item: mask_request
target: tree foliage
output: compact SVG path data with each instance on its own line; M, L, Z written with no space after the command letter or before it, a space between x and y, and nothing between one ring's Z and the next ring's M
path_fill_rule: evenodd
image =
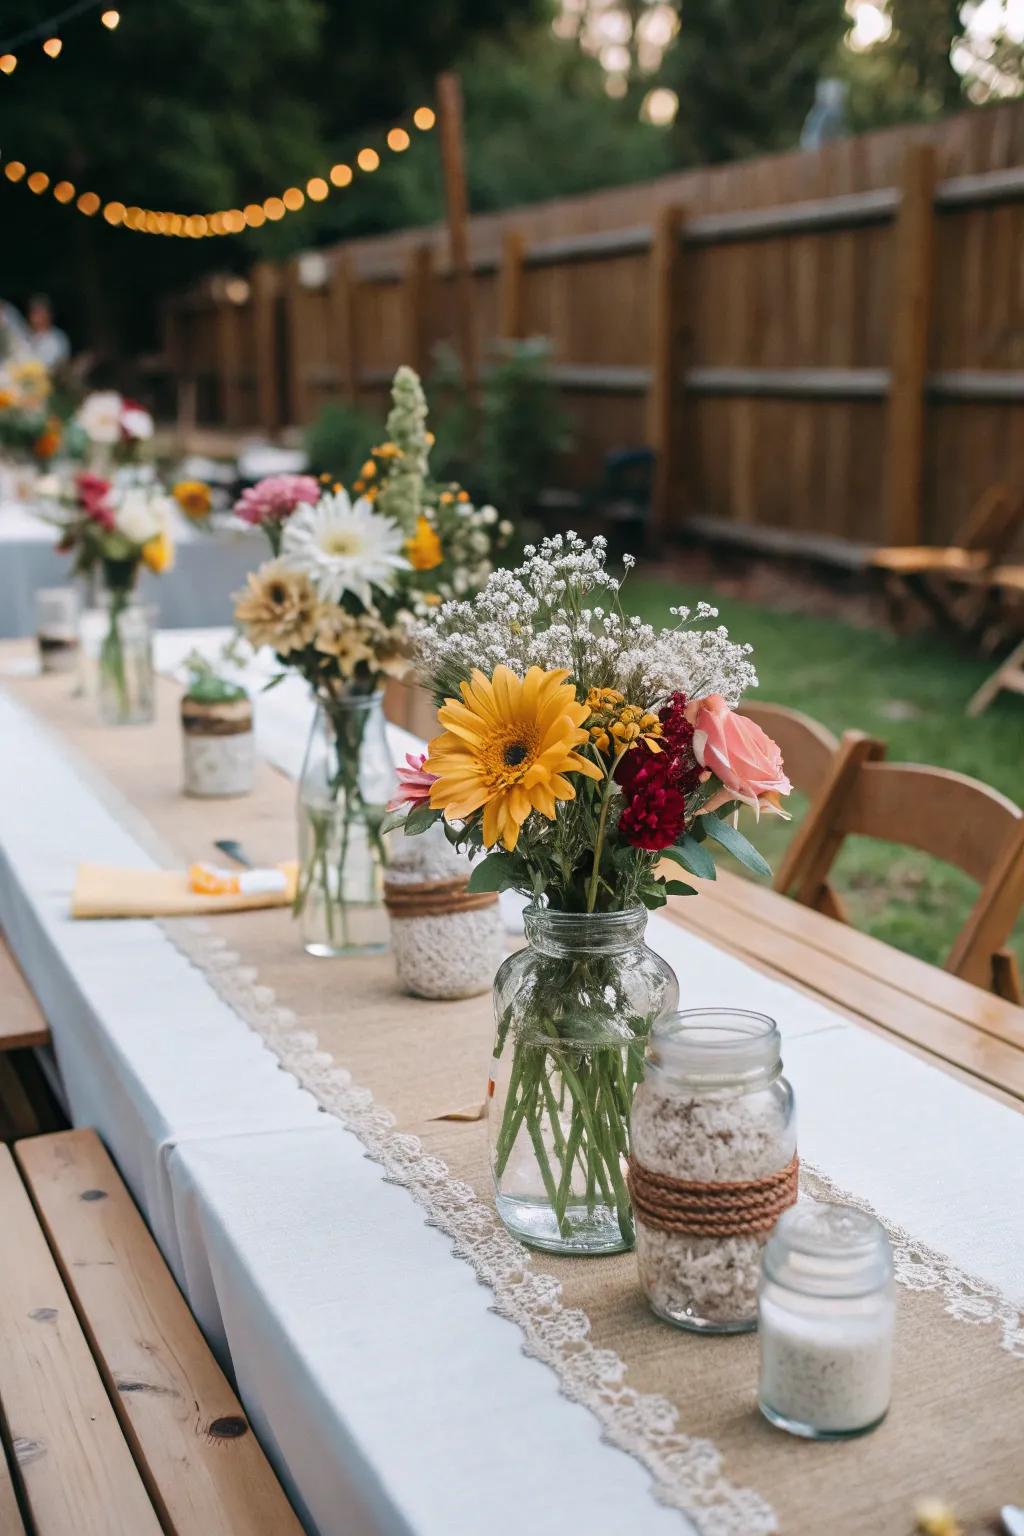
M830 71L849 23L843 0L681 0L679 30L662 66L662 83L676 91L680 103L674 129L676 158L683 164L715 163L793 147L812 103L817 80Z

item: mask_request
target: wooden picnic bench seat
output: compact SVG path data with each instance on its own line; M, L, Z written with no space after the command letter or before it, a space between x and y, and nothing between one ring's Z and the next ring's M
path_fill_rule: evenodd
M37 1001L0 931L0 1140L31 1135L47 1127L40 1118L41 1108L46 1096L38 1066L31 1057L32 1049L51 1044L50 1029Z
M169 1536L300 1536L301 1527L261 1450L235 1394L218 1366L115 1167L93 1130L75 1130L33 1138L0 1150L0 1423L7 1464L0 1454L0 1529L4 1536Z
M881 575L891 617L895 625L903 628L915 604L932 618L967 633L976 629L984 620L986 583L991 573L1007 555L1024 523L1024 494L1002 483L989 487L974 505L960 533L951 546L894 546L874 549L869 565Z

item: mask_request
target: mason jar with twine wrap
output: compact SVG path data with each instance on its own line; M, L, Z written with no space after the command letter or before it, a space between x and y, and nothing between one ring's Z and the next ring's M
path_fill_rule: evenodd
M496 894L468 892L469 869L465 860L450 847L439 824L418 836L401 838L389 864L384 885L385 902L391 922L392 943L399 983L405 991L428 999L457 999L489 991L496 971L506 953L505 933Z
M781 1074L780 1035L774 1022L762 1015L720 1008L668 1014L655 1024L649 1041L645 1074L633 1100L628 1184L635 1215L641 1283L655 1312L679 1326L709 1332L745 1331L755 1327L761 1253L778 1219L797 1199L798 1165L792 1091Z

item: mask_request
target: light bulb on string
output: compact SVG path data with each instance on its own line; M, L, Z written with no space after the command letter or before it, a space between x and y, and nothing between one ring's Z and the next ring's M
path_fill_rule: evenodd
M56 36L51 36L44 41L42 45L43 52L51 59L55 59L60 55L63 45L62 40Z
M416 128L422 131L429 131L434 125L436 121L436 113L428 106L421 106L413 113L413 121Z
M111 8L107 8L101 14L100 19L103 26L112 31L118 27L121 18L118 10Z
M8 162L4 168L5 174L10 181L15 182L19 181L24 177L26 170L24 163L16 160Z
M44 192L49 185L49 175L44 172L38 171L30 174L27 180L27 185L32 192L38 195Z
M65 204L71 201L75 194L75 187L70 181L62 180L55 185L53 189L53 196L60 204Z
M269 197L264 201L263 210L267 218L273 221L277 221L283 218L287 210L282 199L277 197Z
M80 212L90 217L97 212L102 201L95 192L88 191L80 195L76 205Z
M409 147L411 141L408 133L404 128L396 127L390 130L387 136L387 142L389 149L396 153L401 153Z
M249 203L243 210L244 223L250 228L259 228L266 222L266 214L261 204Z
M311 200L319 202L325 200L330 192L327 182L321 177L313 177L307 182L306 193Z
M379 167L380 161L379 155L374 149L367 147L360 150L356 158L358 167L365 173L371 173Z
M16 56L12 53L6 53L0 56L0 71L8 75L12 74L16 68L18 61Z
M333 185L339 188L349 187L353 179L353 173L351 167L344 163L334 164L330 171L330 179Z

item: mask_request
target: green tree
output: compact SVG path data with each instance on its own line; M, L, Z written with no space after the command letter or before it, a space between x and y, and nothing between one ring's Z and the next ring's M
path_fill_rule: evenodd
M681 0L679 33L664 58L660 82L676 90L680 104L674 128L674 147L678 161L684 164L715 163L793 147L812 103L817 80L831 71L839 45L850 23L842 0Z
M37 43L19 50L20 66L0 90L0 142L5 160L15 158L110 200L189 212L238 206L270 195L331 165L340 144L359 131L380 132L399 114L430 95L433 76L475 39L543 8L541 0L435 0L427 7L386 0L363 6L324 5L315 0L164 0L127 7L117 32L107 32L92 12L68 24L59 60L44 59ZM318 227L316 209L256 236L195 241L166 239L113 228L0 179L5 235L3 295L20 301L38 286L51 289L81 342L110 347L116 335L145 340L154 294L185 285L203 269L245 264L253 255L310 242ZM22 2L5 8L0 28L7 37L39 15L38 5Z

